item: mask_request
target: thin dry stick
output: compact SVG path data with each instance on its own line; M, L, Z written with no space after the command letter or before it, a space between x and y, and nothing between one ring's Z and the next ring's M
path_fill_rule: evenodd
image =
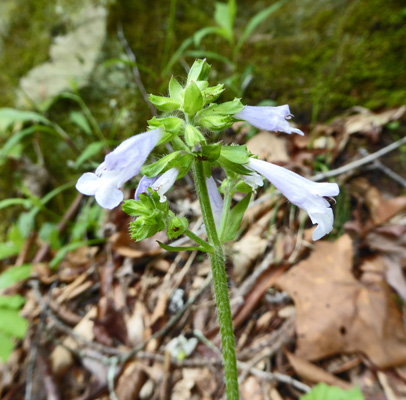
M255 368L247 363L241 361L237 361L237 367L240 369L249 371L253 375L259 377L264 380L272 382L276 380L283 383L290 385L295 388L301 391L306 393L310 391L310 387L295 379L287 375L282 374L277 372L266 372ZM200 332L200 331L196 330L193 332L196 337L221 357L221 351L207 338Z
M336 169L326 172L318 174L312 177L312 181L319 181L329 177L337 176L360 167L365 164L369 163L398 148L404 144L406 144L406 137L405 137L381 149L374 153L372 153L358 160L353 161L348 164Z
M157 116L156 110L153 104L149 101L149 97L141 79L141 76L137 64L136 56L129 45L124 33L123 29L120 23L117 30L117 35L125 50L128 56L133 63L132 67L132 71L134 76L135 81L139 89L144 100L147 104L153 116Z
M371 167L374 169L378 169L405 188L406 188L406 179L405 179L388 167L378 160L374 160ZM365 149L360 149L359 151L362 156L368 156L369 154L367 150Z

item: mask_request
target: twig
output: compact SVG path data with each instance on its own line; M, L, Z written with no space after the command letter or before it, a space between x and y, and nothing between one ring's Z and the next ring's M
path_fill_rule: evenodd
M118 37L124 48L128 56L133 63L132 68L133 75L137 85L139 89L144 100L148 106L153 116L157 116L156 110L153 104L149 101L149 97L144 86L142 82L140 73L137 65L136 56L132 50L124 34L123 28L121 24L118 25L117 33Z
M76 197L68 209L63 216L60 222L58 223L57 228L58 233L62 233L65 229L68 223L74 216L80 204L83 197L82 193L78 193ZM33 259L32 263L38 263L42 261L45 257L49 251L51 243L47 242L38 250Z
M358 160L353 161L348 164L336 169L321 173L314 176L312 178L313 181L319 181L324 179L330 177L336 176L355 169L365 164L369 163L398 148L404 144L406 144L406 137L405 137L385 147Z
M32 390L32 379L36 360L38 351L38 345L43 328L45 325L45 321L48 307L46 302L42 308L39 326L35 335L33 344L31 350L28 365L27 364L26 381L25 400L31 400ZM32 281L31 284L34 290L38 290L39 293L38 285L38 281Z
M276 380L283 383L290 385L293 387L306 393L310 391L310 387L295 379L287 375L282 374L277 372L266 372L253 367L253 365L241 361L237 361L237 367L244 370L249 372L253 375L259 377L264 380L272 382ZM201 341L205 344L217 354L221 357L221 351L207 338L199 331L195 330L194 335ZM275 343L275 346L272 346L271 350L276 351L275 348L280 343ZM289 326L293 320L293 319L286 322ZM263 358L267 357L265 355Z
M187 310L196 300L207 288L211 284L212 278L210 273L194 296L191 296L180 310L174 315L170 319L165 326L158 331L154 334L148 339L127 353L123 354L120 358L120 362L124 363L136 355L139 351L143 350L148 343L152 340L154 340L166 335L169 330L175 325L184 314Z
M373 169L378 169L380 170L403 187L406 188L406 179L405 179L378 160L374 160L371 167L367 167ZM364 156L368 156L369 154L367 150L365 149L360 149L359 152Z

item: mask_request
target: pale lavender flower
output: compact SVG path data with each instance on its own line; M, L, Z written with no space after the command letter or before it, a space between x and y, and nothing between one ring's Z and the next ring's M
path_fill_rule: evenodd
M136 190L134 197L135 200L139 200L139 195L143 193L147 193L148 186L149 187L151 187L153 183L155 183L159 178L159 176L153 177L154 178L149 178L144 175L140 181Z
M260 129L277 132L284 132L289 134L296 133L300 135L305 135L301 130L291 127L288 121L286 121L292 117L288 104L276 107L266 106L245 106L243 110L233 116L236 119L243 120Z
M246 175L241 175L242 180L248 185L251 187L254 192L255 192L258 187L262 187L263 185L263 178L258 174L254 172L251 173Z
M142 166L150 153L163 135L163 131L159 128L140 134L136 135L124 141L113 151L105 156L105 160L98 167L94 173L86 173L81 176L77 182L76 189L80 192L86 195L94 195L98 204L102 207L107 209L111 209L119 205L123 198L123 194L119 189L124 183L139 173Z
M291 171L279 166L257 159L251 158L249 162L246 166L262 175L266 178L291 202L307 212L313 224L319 224L312 234L313 240L318 240L327 234L332 230L334 217L330 204L324 197L330 197L339 195L339 186L335 183L317 183L309 180Z
M206 178L206 183L208 191L209 198L212 211L216 227L219 228L221 220L223 208L223 200L215 182L212 176L210 178Z
M173 185L175 182L179 173L179 169L175 167L170 169L164 173L151 185L151 189L159 194L161 203L166 201L166 197L164 195Z

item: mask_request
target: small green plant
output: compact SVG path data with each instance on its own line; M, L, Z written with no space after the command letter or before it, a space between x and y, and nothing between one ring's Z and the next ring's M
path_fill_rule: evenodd
M334 386L329 386L323 383L320 383L314 387L310 392L300 398L300 400L365 400L360 389L356 388L349 390L344 390L338 387Z
M82 174L75 187L83 194L95 197L98 204L104 208L113 209L124 200L124 195L120 188L142 170L144 177L140 180L134 199L126 200L123 205L123 210L135 219L130 224L131 237L139 241L165 230L169 240L175 239L182 235L188 236L195 244L191 246L183 247L160 243L161 247L169 251L198 250L208 254L211 262L223 352L227 399L233 400L239 397L234 337L224 261L223 245L236 237L244 214L249 204L253 190L263 185L263 175L292 202L306 211L317 228L313 231L313 239L318 240L333 229L333 212L326 198L338 195L339 189L336 183L315 183L279 166L258 159L243 145L229 145L216 141L216 133L230 127L235 121L243 120L260 129L303 135L301 131L289 125L290 111L287 105L276 107L253 107L243 105L239 98L218 104L217 100L224 90L224 84L209 86L208 79L210 67L205 60L196 60L190 70L184 86L172 77L169 83L169 97L150 95L150 102L164 114L148 121L149 131L127 138L113 152L109 153L95 171ZM171 211L165 194L177 180L185 176L190 171L192 172L201 209L207 241L190 230L188 219ZM144 166L149 155L157 145L171 143L173 151L152 164ZM213 168L222 168L227 176L221 185L223 197L212 175ZM232 199L236 191L245 194L242 200L232 208Z
M25 302L25 298L19 295L10 296L2 295L0 297L0 360L6 362L14 347L14 340L23 338L25 336L28 325L27 320L20 316L19 313L21 308ZM0 290L7 288L16 283L29 277L31 272L31 265L29 264L11 268L1 274L0 275Z
M238 67L241 50L258 27L262 23L283 5L288 0L280 0L263 9L256 14L245 24L245 28L240 32L235 28L235 22L238 11L236 0L230 0L226 3L220 2L215 2L214 19L217 25L204 27L197 31L190 37L186 39L174 53L166 65L163 69L163 76L168 75L172 69L174 64L183 56L206 58L218 61L225 64L229 76L224 82L237 96L241 96L253 78L254 67L250 65L243 71L239 71ZM214 35L226 42L227 46L221 53L212 51L203 50L201 47L202 40L209 35ZM189 49L192 45L196 48L193 50Z

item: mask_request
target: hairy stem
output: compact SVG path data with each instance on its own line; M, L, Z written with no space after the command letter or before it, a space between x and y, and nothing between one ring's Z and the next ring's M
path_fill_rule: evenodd
M203 167L203 162L195 158L193 165L193 172L198 196L201 207L203 219L210 244L214 247L214 251L209 254L212 268L213 280L218 314L224 364L227 400L239 400L238 381L238 377L236 360L234 334L232 320L228 291L227 278L225 270L223 249L219 238L217 232L211 208Z

